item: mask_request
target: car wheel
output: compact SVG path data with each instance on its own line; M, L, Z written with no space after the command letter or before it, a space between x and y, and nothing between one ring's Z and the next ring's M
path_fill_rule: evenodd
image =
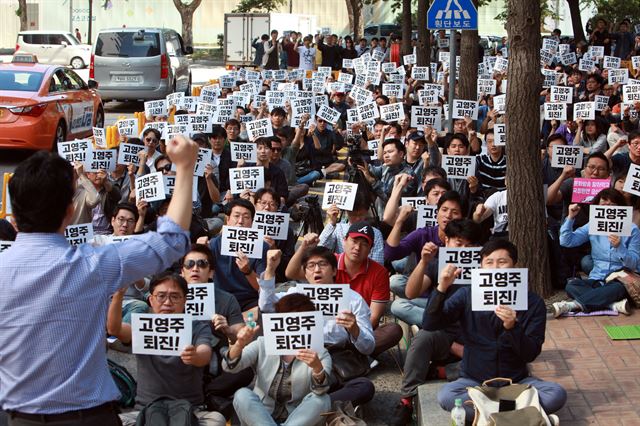
M104 123L105 119L104 112L102 107L100 107L97 112L96 114L95 123L95 127L100 128L104 128Z
M70 65L75 69L81 69L85 68L85 63L82 58L78 57L74 57L71 61Z
M55 152L57 151L57 143L66 141L66 129L63 121L60 121L56 129L53 142L52 151Z

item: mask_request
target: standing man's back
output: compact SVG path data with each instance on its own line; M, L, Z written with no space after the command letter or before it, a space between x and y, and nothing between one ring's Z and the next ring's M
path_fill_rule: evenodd
M188 246L188 232L192 208L191 197L192 173L198 146L180 136L169 143L167 150L178 170L173 198L166 215L158 224L158 232L140 235L118 244L96 247L87 244L76 247L70 247L63 234L73 215L74 174L70 163L55 154L40 151L18 166L9 185L14 215L19 231L16 241L10 249L0 254L0 372L0 404L9 414L9 425L63 424L68 425L120 425L114 402L120 396L107 368L105 345L106 315L110 294L150 273L159 273L184 254Z

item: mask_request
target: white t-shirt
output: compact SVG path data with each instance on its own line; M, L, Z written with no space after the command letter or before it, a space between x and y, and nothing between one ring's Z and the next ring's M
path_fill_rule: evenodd
M297 48L300 56L299 68L305 70L313 70L315 66L316 60L316 50L313 46L308 48L303 45Z
M494 227L492 231L494 234L498 232L506 232L508 228L507 199L507 191L504 190L493 193L484 203L485 207L492 210L493 212Z

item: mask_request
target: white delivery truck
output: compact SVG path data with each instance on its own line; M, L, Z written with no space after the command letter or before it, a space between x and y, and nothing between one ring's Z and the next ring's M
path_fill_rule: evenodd
M280 38L285 32L296 31L305 35L318 33L317 20L315 15L288 14L282 13L226 13L225 17L224 34L224 56L226 65L252 65L255 55L255 51L251 46L253 41L260 38L263 34L269 35L272 30L278 30Z

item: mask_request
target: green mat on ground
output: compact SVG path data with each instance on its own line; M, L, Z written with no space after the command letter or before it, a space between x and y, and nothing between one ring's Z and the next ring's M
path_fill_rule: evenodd
M624 326L606 326L604 327L609 337L613 340L621 340L636 339L640 339L640 325L626 325Z

